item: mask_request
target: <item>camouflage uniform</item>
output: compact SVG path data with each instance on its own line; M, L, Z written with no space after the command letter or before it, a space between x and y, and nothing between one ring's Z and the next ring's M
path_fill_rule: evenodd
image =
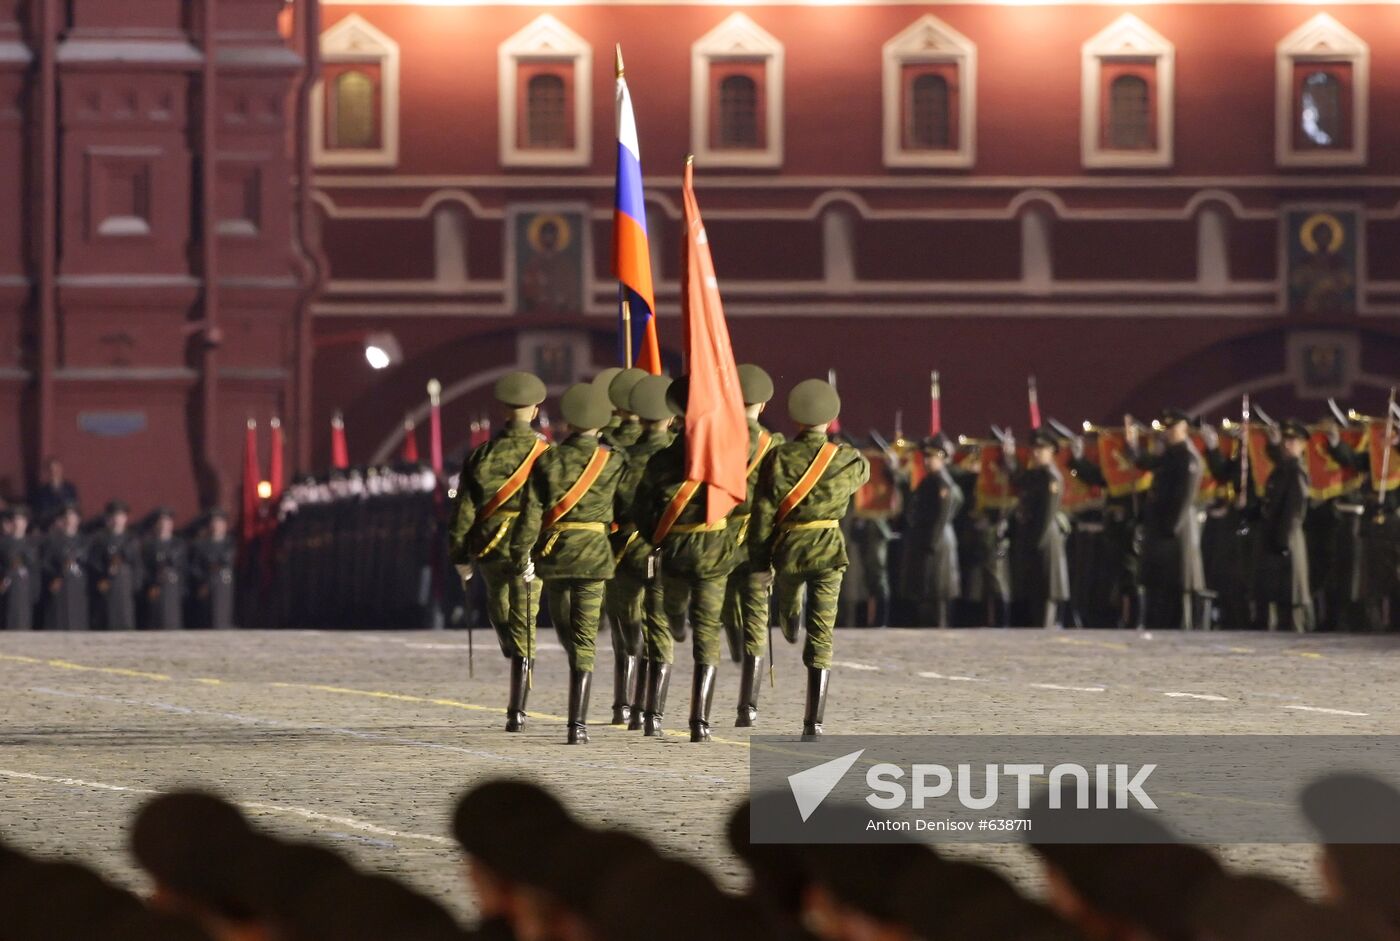
M512 534L524 503L524 486L489 517L478 524L478 512L521 465L541 438L526 421L510 421L493 439L477 447L466 460L461 473L457 501L450 531L450 542L454 563L463 564L474 563L486 583L488 616L496 632L504 657L535 657L535 626L539 608L539 591L528 588L522 575L526 560L512 556Z
M723 627L730 640L732 657L736 661L743 655L758 657L764 656L769 618L769 593L770 573L756 571L748 559L747 544L751 521L750 516L760 469L754 463L760 438L766 431L758 422L750 419L749 424L749 442L748 459L752 469L749 474L747 500L732 511L730 517L730 530L734 536L738 563L727 580L722 616ZM785 442L784 435L774 432L766 432L771 436L765 455Z

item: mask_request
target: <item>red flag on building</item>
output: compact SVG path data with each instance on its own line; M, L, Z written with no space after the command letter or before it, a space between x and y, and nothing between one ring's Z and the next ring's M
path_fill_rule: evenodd
M685 251L682 258L682 312L686 360L690 379L686 416L686 477L707 484L706 523L715 523L747 498L746 466L748 449L748 429L737 371L708 241L693 187L693 162L687 159L683 186Z
M411 416L405 416L403 428L404 432L401 454L401 459L404 463L415 464L419 462L419 453L416 435L416 425Z
M338 411L333 414L331 425L331 461L333 469L347 469L349 466L348 447L346 438L343 415Z
M245 545L253 539L257 530L259 501L258 488L261 481L260 465L257 449L256 420L249 418L246 425L242 482L242 501L240 525L241 540Z
M275 501L279 500L285 487L285 445L283 428L279 418L273 417L270 424L271 434L271 445L269 479L271 491L271 499Z
M428 389L430 401L430 465L436 474L441 475L443 471L443 450L440 408L441 384L437 379L431 379L428 384Z
M936 437L942 432L941 411L941 391L940 374L936 370L931 372L930 401L930 437Z

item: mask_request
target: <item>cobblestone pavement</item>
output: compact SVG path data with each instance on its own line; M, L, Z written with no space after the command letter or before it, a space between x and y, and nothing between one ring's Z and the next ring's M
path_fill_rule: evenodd
M723 845L723 817L747 788L747 730L730 729L738 669L722 665L715 707L716 742L691 746L684 735L690 665L683 651L674 676L667 722L677 732L659 741L603 725L611 695L611 655L600 649L589 747L563 745L566 669L562 651L544 631L530 724L518 737L501 731L506 668L489 633L477 632L475 678L469 678L465 633L284 632L0 634L0 835L32 850L78 855L136 886L141 883L125 852L124 826L132 811L152 790L199 783L235 796L259 822L285 833L328 841L374 868L402 875L466 913L458 864L445 822L454 796L478 778L505 773L530 776L558 789L585 820L638 828L666 846L705 860L725 883L738 884L741 869ZM844 631L839 632L826 728L832 733L1400 733L1400 637L1238 634L1144 635L1103 631ZM777 687L764 689L759 732L790 733L800 728L803 677L798 653L776 636ZM1225 847L1225 858L1314 888L1311 848L1306 846ZM967 846L954 851L995 862L1035 891L1034 867L1019 846Z

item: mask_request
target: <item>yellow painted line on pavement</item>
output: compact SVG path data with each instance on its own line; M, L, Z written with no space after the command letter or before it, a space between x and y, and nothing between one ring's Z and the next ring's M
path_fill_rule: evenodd
M1287 651L1289 655L1310 659L1325 659L1325 655L1314 651Z
M205 677L195 678L195 682L207 685L223 685L225 681L219 678Z
M73 671L92 672L158 681L169 681L173 678L168 675L123 668L85 665L61 659L50 659L46 660L14 655L0 655L0 660L15 662L46 665L53 668Z

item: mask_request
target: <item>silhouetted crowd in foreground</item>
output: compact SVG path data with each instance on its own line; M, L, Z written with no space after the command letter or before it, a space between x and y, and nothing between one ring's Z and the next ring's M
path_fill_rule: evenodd
M988 866L946 859L929 846L912 842L850 845L760 844L749 839L752 814L793 814L791 796L772 792L740 805L727 822L728 845L749 869L743 893L724 892L696 863L668 854L634 833L590 825L534 784L499 778L475 786L458 801L450 825L463 859L463 889L473 895L480 922L467 929L439 904L389 876L364 871L325 846L277 837L251 824L236 806L210 794L188 791L156 796L139 811L130 829L129 848L153 886L147 898L137 898L76 862L36 859L0 844L0 941L625 941L767 941L1343 941L1388 941L1400 936L1400 794L1374 779L1340 775L1312 784L1302 795L1303 810L1322 836L1319 864L1326 898L1312 902L1282 883L1260 876L1228 873L1207 849L1180 843L1069 844L1046 841L1063 813L1113 816L1117 833L1153 840L1170 837L1153 820L1121 811L1056 811L1033 806L1031 844L1045 875L1046 900L1033 902ZM1391 838L1391 843L1352 844L1358 802L1375 826L1364 838ZM837 805L820 812L855 812Z

